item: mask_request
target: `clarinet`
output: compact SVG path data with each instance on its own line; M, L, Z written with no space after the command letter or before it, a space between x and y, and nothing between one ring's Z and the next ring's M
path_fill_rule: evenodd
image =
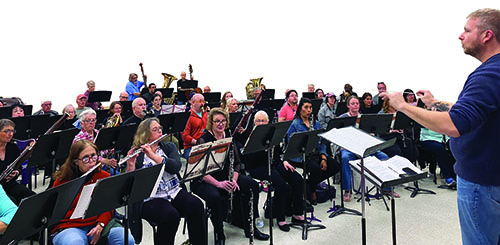
M249 204L250 208L249 217L249 225L250 237L249 244L252 245L254 244L254 224L253 226L254 220L254 212L253 207L254 195L252 189L250 189L250 197Z
M233 149L230 148L229 151L229 162L230 160L229 169L229 174L228 179L231 183L233 181L234 169L234 154ZM233 191L230 191L229 194L229 201L228 206L227 219L228 223L231 223L232 221L233 200ZM233 144L230 145L234 148Z

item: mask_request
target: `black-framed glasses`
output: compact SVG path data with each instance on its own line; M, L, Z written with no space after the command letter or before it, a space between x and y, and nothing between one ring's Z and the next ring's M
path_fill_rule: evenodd
M218 124L223 124L227 123L227 120L225 119L221 120L219 120L213 121L211 122Z
M93 153L95 154L87 155L86 155L80 159L79 157L78 160L81 160L83 163L88 164L91 162L93 162L97 161L98 157L97 154Z

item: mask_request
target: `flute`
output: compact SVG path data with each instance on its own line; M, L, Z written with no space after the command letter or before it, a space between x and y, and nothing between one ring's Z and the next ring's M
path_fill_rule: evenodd
M142 149L143 148L139 148L134 151L134 152L129 155L128 155L121 160L118 164L119 167L125 166L126 162L140 153L143 152ZM157 139L148 144L150 146L151 146L159 142L168 136L170 134L164 134Z

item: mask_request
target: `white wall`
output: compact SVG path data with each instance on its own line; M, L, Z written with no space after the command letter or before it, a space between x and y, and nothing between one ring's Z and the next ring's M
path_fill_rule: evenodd
M142 62L151 83L163 84L162 71L178 76L191 63L200 86L211 85L213 92L231 90L236 98L245 98L244 87L250 78L264 77L263 83L276 90L277 97L282 97L286 88L293 88L301 92L306 90L308 83L314 83L317 87L340 94L346 81L351 83L358 94L368 91L375 92L377 81L385 81L391 91L407 89L429 89L440 99L454 101L462 87L467 75L479 65L478 61L464 54L458 37L465 23L467 14L476 9L485 7L500 8L499 1L435 1L425 0L412 3L405 1L226 1L88 1L76 3L72 1L4 1L0 6L3 11L0 16L2 35L0 43L0 67L3 77L0 95L5 97L18 96L38 110L42 96L52 98L54 109L60 111L65 104L75 103L76 95L86 90L86 80L96 80L96 90L113 90L112 99L117 99L119 92L124 90L130 72L140 73L138 63Z

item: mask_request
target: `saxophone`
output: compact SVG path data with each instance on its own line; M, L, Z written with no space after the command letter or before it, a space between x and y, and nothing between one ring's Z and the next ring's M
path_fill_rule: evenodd
M255 89L261 86L261 82L263 78L264 77L262 77L258 78L250 79L251 82L248 82L245 88L246 90L247 99L255 99L253 93Z
M228 179L231 183L233 181L234 169L234 154L233 150L234 146L235 145L231 144L232 148L230 148L229 151L229 174ZM228 206L227 219L228 223L231 223L232 221L233 200L233 193L231 190L229 193L229 201Z
M163 88L169 88L171 84L174 80L177 80L177 78L173 75L166 73L160 73L163 75L164 79L164 83L162 87ZM164 98L164 102L168 104L168 105L172 105L175 99L175 93L169 98Z

